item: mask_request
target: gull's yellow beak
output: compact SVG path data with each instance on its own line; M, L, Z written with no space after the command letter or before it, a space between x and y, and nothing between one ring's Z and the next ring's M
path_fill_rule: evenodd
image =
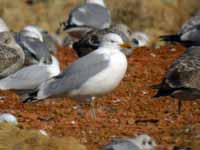
M122 48L131 49L132 48L130 44L126 43L122 43L124 44L120 44L121 49Z

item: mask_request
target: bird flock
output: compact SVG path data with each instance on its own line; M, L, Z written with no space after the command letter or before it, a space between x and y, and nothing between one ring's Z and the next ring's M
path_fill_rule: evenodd
M47 98L68 97L77 101L81 109L82 104L89 103L91 114L94 118L99 117L95 115L94 101L100 97L114 90L119 84L125 75L128 67L127 58L132 54L134 49L138 47L145 46L149 42L149 38L145 33L138 31L132 32L128 26L124 24L116 24L112 22L111 14L103 0L86 0L84 3L77 6L71 10L67 20L61 23L55 35L49 33L37 25L27 25L20 31L12 32L2 18L0 18L0 90L11 90L16 92L19 96L22 103L36 102L46 100ZM178 113L181 114L181 103L185 100L194 100L200 98L200 11L184 23L176 35L164 35L160 36L161 40L172 43L179 42L188 49L170 65L161 83L156 85L150 86L154 89L158 90L154 98L165 96L171 96L179 100ZM153 150L156 145L155 141L149 135L144 134L131 138L120 138L114 139L108 144L103 147L104 150ZM57 45L62 46L72 46L79 58L70 65L66 67L63 72L60 70L59 63L55 55L57 51ZM59 35L63 32L69 33L62 42L59 42ZM2 116L6 121L5 116Z

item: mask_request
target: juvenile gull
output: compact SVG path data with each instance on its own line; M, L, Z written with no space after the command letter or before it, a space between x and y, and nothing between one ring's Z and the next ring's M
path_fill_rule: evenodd
M143 135L140 135L134 138L123 138L113 139L110 144L105 145L103 148L103 150L154 150L154 149L156 145L155 141L149 136L145 134L141 134Z
M23 100L23 102L32 102L41 100L45 99L49 97L63 97L67 96L80 101L81 103L88 102L86 101L92 102L95 98L95 97L103 95L113 90L117 87L124 76L127 69L127 60L124 54L120 50L121 47L125 47L129 46L123 42L122 38L118 34L109 33L104 36L99 48L95 51L79 59L72 64L64 70L64 72L57 76L52 78L41 84L37 91L30 93L28 97ZM94 111L92 110L92 111L94 115Z
M67 22L64 23L63 26L64 24L63 30L68 32L71 36L79 37L84 33L92 29L93 28L98 29L102 29L109 28L111 24L111 17L110 12L105 6L105 4L103 0L86 0L85 3L76 7L70 12Z
M181 29L176 33L178 34L170 35L165 35L160 37L161 39L162 40L168 42L178 42L182 44L187 47L194 46L200 46L200 11L199 11L192 17L182 25Z
M86 55L91 52L95 50L99 47L100 42L101 42L104 35L111 32L111 33L115 33L121 36L124 42L128 43L133 47L130 49L125 48L120 50L127 56L130 56L135 48L142 46L143 46L147 43L148 39L147 35L141 32L131 32L131 31L128 26L127 26L124 24L116 24L109 28L101 30L97 29L90 31L83 35L81 39L76 42L74 42L73 47L79 57L85 56Z
M10 75L0 80L0 90L13 90L19 93L19 94L23 94L24 92L33 90L37 88L40 84L50 78L59 74L60 72L59 63L55 57L53 55L52 58L52 64L45 64L41 63L32 65L25 67Z
M25 55L25 65L37 64L38 63L41 61L42 61L47 64L50 64L51 62L51 55L49 51L48 47L44 41L42 34L37 29L30 26L28 26L23 29L23 30L19 32L14 34L14 36L18 44L23 48Z
M161 84L153 86L154 89L158 89L158 90L157 94L153 97L170 96L174 97L179 100L178 109L178 113L182 112L181 111L181 102L184 100L194 100L200 98L200 47L190 47L178 58L171 64L162 81Z
M9 30L6 24L2 18L0 18L0 78L6 77L6 76L15 72L23 66L25 57L24 54L23 50L21 48L16 42Z

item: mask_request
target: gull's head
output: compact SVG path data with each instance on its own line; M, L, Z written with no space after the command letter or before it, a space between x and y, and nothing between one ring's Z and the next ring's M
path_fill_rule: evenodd
M9 31L9 29L7 25L3 19L1 17L0 19L0 32L4 32Z
M146 46L148 44L149 40L149 39L148 35L143 32L133 32L130 36L130 40L133 46L135 47L139 47Z
M104 0L85 0L85 3L92 3L100 5L104 7L106 6L104 2Z
M143 134L141 135L140 135L133 139L132 140L134 143L135 144L141 149L146 150L154 150L154 149L156 145L156 144L153 138L152 139L149 135Z
M120 23L122 24L115 24L117 25L113 26L113 29L124 33L127 37L129 37L131 33L130 29L127 25Z
M113 33L109 33L104 35L101 43L100 46L109 47L117 48L119 49L126 48L130 48L132 47L128 44L123 42L122 38L117 34Z
M39 40L42 42L43 42L43 38L42 33L39 28L40 27L32 26L34 25L30 25L25 27L24 27L23 31L25 36L26 36L38 39Z

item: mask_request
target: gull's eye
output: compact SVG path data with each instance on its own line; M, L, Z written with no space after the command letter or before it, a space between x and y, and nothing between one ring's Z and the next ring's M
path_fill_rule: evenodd
M139 45L139 41L136 39L132 39L132 43L138 45Z
M149 141L148 144L151 145L152 145L152 141Z
M115 43L115 41L113 40L110 41L113 43Z

